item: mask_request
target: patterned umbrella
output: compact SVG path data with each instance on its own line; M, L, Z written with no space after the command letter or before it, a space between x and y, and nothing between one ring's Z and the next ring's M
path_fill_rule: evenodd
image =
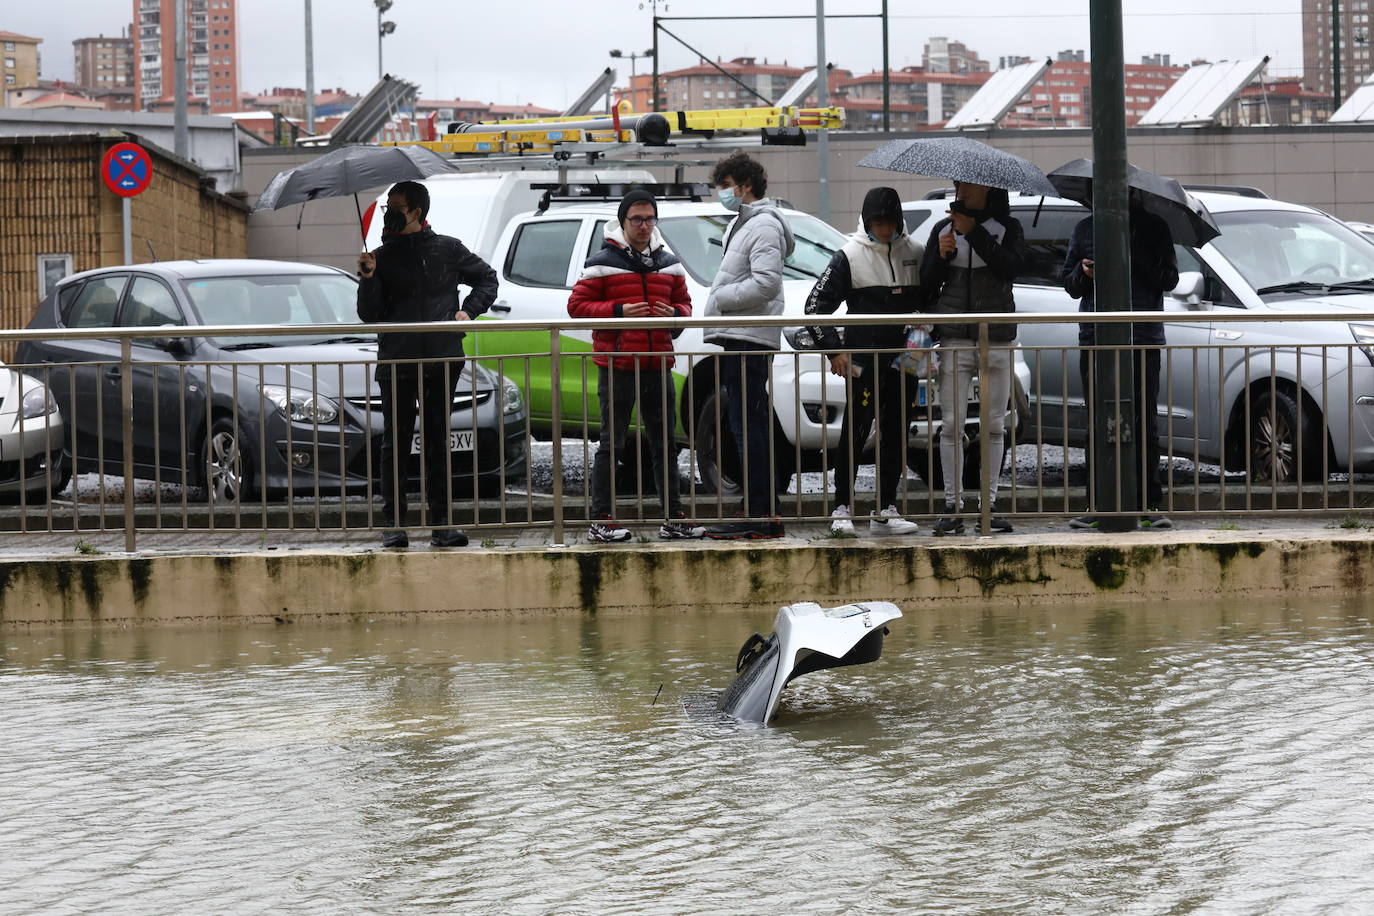
M1222 233L1205 205L1188 193L1176 180L1128 165L1128 187L1137 191L1142 209L1163 219L1169 227L1174 243L1199 248ZM1093 204L1093 160L1084 158L1071 161L1049 173L1048 177L1062 197L1079 202L1090 208Z
M860 166L934 177L1047 196L1057 196L1058 192L1039 168L1027 160L966 137L888 141L856 163Z

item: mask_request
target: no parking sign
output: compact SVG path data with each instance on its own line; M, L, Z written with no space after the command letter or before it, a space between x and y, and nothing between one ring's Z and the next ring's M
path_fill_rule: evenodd
M130 142L121 142L111 147L104 156L101 167L101 178L108 189L119 196L129 198L141 194L150 184L153 172L151 161L146 150L137 144Z

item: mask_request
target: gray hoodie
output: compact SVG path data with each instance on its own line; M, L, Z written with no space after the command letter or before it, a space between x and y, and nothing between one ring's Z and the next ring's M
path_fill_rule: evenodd
M741 207L739 214L727 227L723 241L724 255L701 315L706 316L717 315L731 317L782 315L784 308L782 274L783 262L793 252L795 245L793 233L773 200L765 198ZM704 341L719 344L727 340L741 341L775 349L780 347L781 327L732 327L706 329Z

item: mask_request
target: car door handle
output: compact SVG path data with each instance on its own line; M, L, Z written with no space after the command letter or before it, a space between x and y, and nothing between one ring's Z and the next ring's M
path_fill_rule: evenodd
M122 374L122 369L118 366L107 366L104 370L104 376L111 378L119 378Z
M1243 332L1235 330L1213 329L1213 337L1222 340L1237 340L1243 336Z
M490 310L494 312L505 313L511 312L511 306L504 301L497 301L490 306Z

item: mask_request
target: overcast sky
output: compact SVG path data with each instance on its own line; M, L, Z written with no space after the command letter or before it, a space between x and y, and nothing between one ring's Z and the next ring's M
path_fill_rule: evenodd
M573 99L610 63L607 50L642 51L653 45L649 0L514 0L474 3L449 0L396 0L387 15L397 29L385 42L386 70L420 84L423 97L535 104L558 109ZM1176 61L1271 56L1270 76L1301 74L1301 0L1247 0L1248 11L1236 13L1236 0L1123 0L1125 50L1128 62L1150 53L1169 53ZM1089 47L1088 0L986 0L937 4L928 0L890 0L890 54L893 68L920 63L923 43L932 35L961 40L994 65L1002 55L1051 56L1060 49ZM238 0L241 90L254 92L278 86L304 86L303 0ZM134 0L52 0L42 3L7 2L0 28L42 38L44 78L72 78L72 39L99 34L118 34L131 18ZM377 76L376 12L371 0L313 0L316 88L339 86L361 93ZM672 31L710 57L730 58L745 55L810 65L817 54L812 22L665 22ZM882 65L879 20L831 20L827 29L827 58L838 66L866 73ZM669 0L665 16L713 16L739 13L743 5L727 0ZM751 0L750 14L814 14L815 5L807 0ZM696 56L665 36L661 37L663 69L691 65ZM878 11L880 0L830 1L828 14ZM935 14L931 11L960 7L976 11L966 15ZM629 61L614 62L626 79ZM636 66L644 73L650 62L641 59Z

